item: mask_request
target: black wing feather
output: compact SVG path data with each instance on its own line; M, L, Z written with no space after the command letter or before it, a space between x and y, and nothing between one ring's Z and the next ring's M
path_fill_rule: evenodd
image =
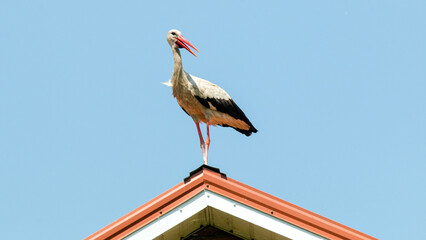
M202 98L198 96L195 96L200 103L205 107L210 109L210 105L216 108L217 111L225 113L236 119L242 120L244 122L249 125L250 128L248 130L238 129L233 127L231 128L233 128L239 132L245 134L246 136L250 136L252 132L256 133L258 131L257 130L252 124L249 120L244 113L232 99L207 98ZM226 125L224 124L220 126L227 127L231 127L231 126Z
M190 116L186 110L182 107L181 107L184 112L189 116Z

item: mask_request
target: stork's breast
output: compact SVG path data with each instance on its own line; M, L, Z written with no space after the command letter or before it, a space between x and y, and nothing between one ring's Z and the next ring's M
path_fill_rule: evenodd
M196 98L193 94L190 89L180 86L178 86L173 88L173 94L177 100L178 104L183 108L184 108L187 113L192 116L197 115L204 115L204 111L203 107Z

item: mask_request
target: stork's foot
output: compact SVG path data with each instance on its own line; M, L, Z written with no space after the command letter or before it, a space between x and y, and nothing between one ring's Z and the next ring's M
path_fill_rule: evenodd
M203 156L204 164L207 164L207 153L205 144L204 142L199 146L201 147Z
M207 165L208 163L207 164L208 160L206 155L203 156L204 161L204 165Z
M203 153L204 164L207 165L208 161L208 152L206 151L204 155Z
M210 143L210 139L209 138L206 140L205 147L205 154L203 154L204 160L204 164L207 165L208 159L208 152Z

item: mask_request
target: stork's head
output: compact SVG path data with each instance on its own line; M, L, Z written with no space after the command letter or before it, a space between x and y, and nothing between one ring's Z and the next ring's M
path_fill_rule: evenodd
M169 44L172 48L184 48L189 51L189 52L195 56L196 56L191 50L188 46L189 46L198 52L199 52L189 41L184 38L179 30L178 30L173 29L169 31L167 35L167 40Z

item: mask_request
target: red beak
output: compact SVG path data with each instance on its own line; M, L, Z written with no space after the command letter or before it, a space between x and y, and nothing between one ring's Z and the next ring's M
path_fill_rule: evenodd
M180 48L184 48L190 52L192 54L197 57L191 50L188 46L189 46L198 52L199 52L198 49L197 49L187 40L182 36L179 36L177 39L176 43Z

